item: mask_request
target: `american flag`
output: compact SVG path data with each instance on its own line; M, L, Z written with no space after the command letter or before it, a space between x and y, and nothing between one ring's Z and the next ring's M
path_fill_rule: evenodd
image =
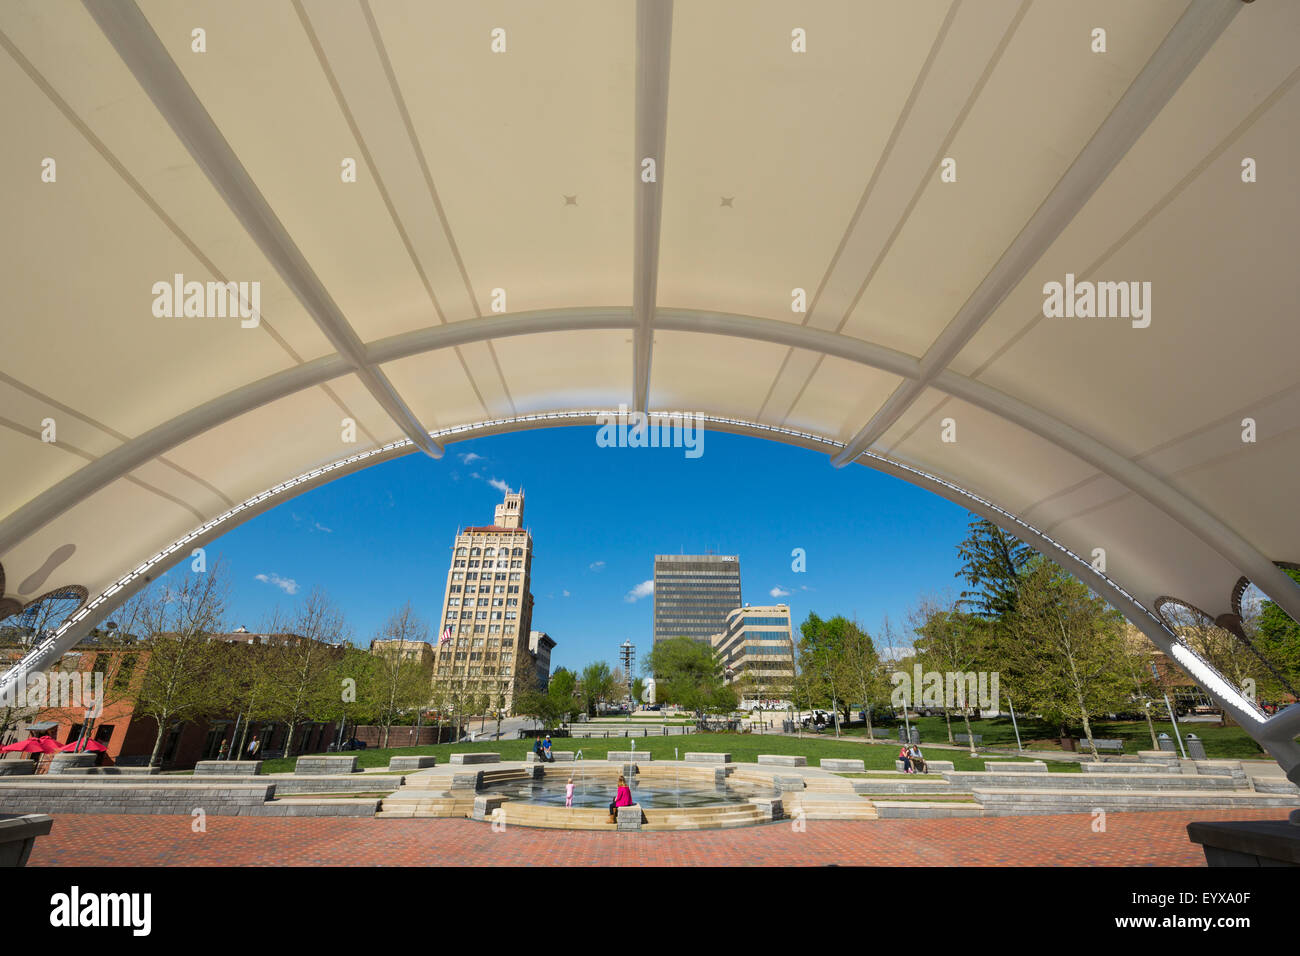
M439 645L441 646L450 643L452 638L452 631L449 624L444 630L440 638Z

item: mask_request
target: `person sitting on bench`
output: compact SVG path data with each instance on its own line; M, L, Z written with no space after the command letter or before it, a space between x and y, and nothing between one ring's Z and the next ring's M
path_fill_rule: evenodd
M554 762L554 757L552 753L552 742L550 737L548 734L545 738L545 742L543 748L543 760L547 762Z
M615 799L609 806L610 817L609 823L617 823L617 808L625 806L631 806L633 803L630 789L626 784L625 777L621 774L618 778L618 784Z
M928 773L925 760L919 746L913 744L910 749L909 754L910 761L914 769L922 773Z
M909 751L907 745L901 746L898 758L903 763L903 773L908 774L913 773Z

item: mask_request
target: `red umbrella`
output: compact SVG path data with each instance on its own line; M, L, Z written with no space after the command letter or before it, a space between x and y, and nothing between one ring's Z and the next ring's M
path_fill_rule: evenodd
M56 739L47 736L29 738L0 748L0 752L49 753L61 752L62 747Z
M61 747L61 751L66 752L74 751L81 752L94 751L101 752L105 752L109 749L105 745L95 740L91 739L86 741L74 740Z

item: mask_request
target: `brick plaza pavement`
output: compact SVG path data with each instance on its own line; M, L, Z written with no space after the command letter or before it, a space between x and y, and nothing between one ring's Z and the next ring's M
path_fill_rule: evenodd
M1276 810L1242 811L1108 813L1105 832L1093 832L1090 814L974 819L806 822L806 832L795 832L790 822L730 830L636 833L564 831L510 827L498 834L488 824L459 819L395 819L208 817L206 833L192 833L190 817L139 815L56 815L52 834L37 841L30 866L520 865L710 866L837 865L913 866L928 865L1204 866L1202 850L1187 840L1185 824L1198 820L1286 818Z

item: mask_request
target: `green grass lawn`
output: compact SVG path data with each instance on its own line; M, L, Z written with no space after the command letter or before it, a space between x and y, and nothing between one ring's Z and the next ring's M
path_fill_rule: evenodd
M755 762L759 754L804 755L810 766L816 766L821 757L863 759L866 769L894 769L897 744L866 745L850 740L838 741L827 735L796 738L774 735L746 734L691 734L667 737L594 739L553 738L554 750L581 751L586 758L604 759L610 750L625 751L635 748L638 752L649 752L655 760L673 760L675 748L683 757L686 752L730 752L735 762ZM355 751L359 768L387 767L390 757L398 755L434 754L442 766L454 752L499 752L504 760L523 760L532 747L531 740L504 740ZM972 759L965 753L944 751L940 757L936 751L935 759L952 759L957 770L982 770L985 757ZM281 758L263 762L263 773L292 771L296 758Z
M1197 723L1179 723L1183 733L1193 732L1204 741L1207 757L1222 759L1252 759L1267 757L1260 748L1239 726L1221 727ZM1093 737L1100 739L1121 739L1125 741L1125 752L1130 754L1153 749L1146 721L1126 722L1097 721L1092 723ZM980 746L1016 748L1015 731L1010 717L971 720L971 732L984 735ZM1056 729L1039 720L1019 718L1020 737L1026 749L1062 752L1055 735ZM920 730L922 745L929 743L947 743L948 737L944 717L920 717L911 722ZM1172 723L1155 721L1155 732L1173 735ZM866 736L865 727L855 726L841 731L845 734L858 737ZM953 734L965 733L965 723L959 719L952 722ZM1083 738L1082 728L1073 728L1073 736ZM890 735L896 739L897 729L890 727Z

